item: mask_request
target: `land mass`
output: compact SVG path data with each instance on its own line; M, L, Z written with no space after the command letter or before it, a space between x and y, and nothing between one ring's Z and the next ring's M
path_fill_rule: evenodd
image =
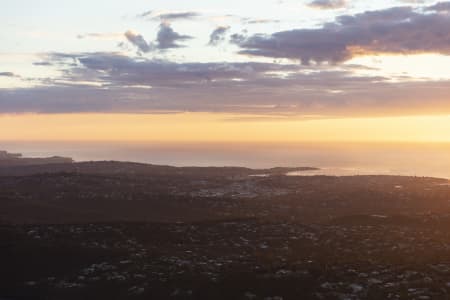
M6 151L0 150L0 167L15 166L28 166L39 165L62 164L69 164L74 162L71 158L56 156L45 158L32 158L24 157L19 153L10 153Z
M420 177L384 176L286 176L287 172L315 169L311 168L278 168L259 170L238 167L210 168L188 167L182 168L122 162L70 162L65 163L0 165L0 299L258 299L271 300L304 299L448 299L450 291L450 185L447 179Z

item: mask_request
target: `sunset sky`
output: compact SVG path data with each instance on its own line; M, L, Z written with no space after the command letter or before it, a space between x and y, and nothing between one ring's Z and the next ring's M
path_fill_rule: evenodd
M83 0L71 1L49 0L3 0L0 12L2 23L0 35L0 140L102 140L186 142L236 142L357 141L450 142L450 2L419 0L376 1L312 0L183 1L179 0Z

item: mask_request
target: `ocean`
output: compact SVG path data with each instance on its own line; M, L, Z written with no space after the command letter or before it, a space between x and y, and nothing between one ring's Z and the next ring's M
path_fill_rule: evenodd
M108 160L130 161L163 165L184 166L242 166L254 168L267 168L279 166L290 167L308 166L321 168L319 171L304 172L292 175L370 175L374 174L424 176L450 178L450 144L424 143L293 143L286 144L274 143L156 143L120 142L46 142L0 141L0 150L6 150L10 152L18 152L30 157L64 156L71 157L77 161Z

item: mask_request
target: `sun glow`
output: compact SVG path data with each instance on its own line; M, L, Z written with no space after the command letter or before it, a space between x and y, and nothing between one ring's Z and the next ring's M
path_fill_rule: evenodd
M179 114L41 114L5 115L0 117L0 140L54 140L69 141L73 140L98 141L135 141L196 142L287 142L324 141L343 142L348 141L387 142L391 141L402 142L450 142L450 115L364 118L317 119L308 120L293 118L269 118L258 116L239 116L228 114L194 113L181 113Z
M369 53L363 56L358 56L347 63L349 64L362 65L368 67L365 69L357 70L358 74L369 75L379 74L380 76L397 77L410 80L446 80L450 79L450 56L435 54L396 55L388 54L366 55Z

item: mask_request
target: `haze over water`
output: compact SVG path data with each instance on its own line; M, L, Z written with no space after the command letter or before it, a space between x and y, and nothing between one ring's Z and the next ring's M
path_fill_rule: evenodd
M380 174L441 177L450 179L450 144L439 144L411 143L407 144L393 143L301 143L294 144L260 143L213 143L205 144L185 143L181 144L171 143L69 142L1 142L0 148L13 152L19 152L31 157L43 157L56 155L72 157L77 161L104 160L114 160L178 166L242 166L254 168L268 168L278 166L292 167L301 166L309 166L321 168L319 171L303 172L297 175L357 175Z

